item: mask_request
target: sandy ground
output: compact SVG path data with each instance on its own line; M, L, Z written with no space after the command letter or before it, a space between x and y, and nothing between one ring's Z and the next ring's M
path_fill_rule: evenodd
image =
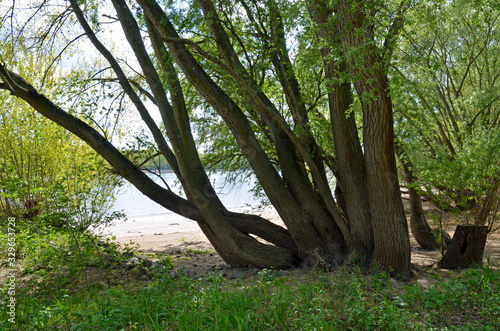
M179 231L175 231L167 233L155 233L151 234L151 231L138 232L119 235L116 236L116 241L122 244L126 244L132 242L140 246L139 251L148 252L175 254L184 253L189 250L193 251L200 250L213 250L213 247L200 229L191 225L189 229L184 228ZM441 257L440 251L430 251L422 250L410 232L410 239L412 250L412 263L418 266L427 266L435 264ZM485 248L484 263L489 263L500 268L500 229L489 234ZM457 223L452 214L443 216L443 226L451 236L453 236ZM260 213L265 218L278 224L283 225L275 210L267 209ZM211 265L218 262L223 263L222 259L216 260L213 256L218 257L215 252L212 257L207 258L207 263ZM197 264L204 263L200 259L192 264ZM427 205L427 209L431 208Z
M116 241L123 245L132 242L139 245L141 251L152 252L170 252L179 250L183 252L188 249L197 250L213 250L213 247L195 222L190 221L186 223L172 223L168 228L164 227L154 231L150 228L143 227L139 228L134 228L133 231L121 231L112 234L116 237ZM279 225L284 226L276 211L271 207L266 207L265 209L255 213Z

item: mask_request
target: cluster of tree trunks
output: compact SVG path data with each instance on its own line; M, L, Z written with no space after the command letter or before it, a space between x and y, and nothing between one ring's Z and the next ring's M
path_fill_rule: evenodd
M235 38L223 23L222 15L211 0L196 0L211 38L217 50L217 56L207 52L195 42L181 37L166 12L157 2L150 0L136 1L145 16L142 29L125 0L112 0L117 16L141 70L150 98L160 111L166 134L155 123L138 93L113 55L100 41L88 22L79 1L69 0L70 8L90 41L108 62L115 77L150 131L158 150L167 160L179 179L186 193L185 199L156 184L95 129L62 109L4 65L0 66L1 88L24 100L43 115L77 135L103 156L118 173L153 200L168 209L196 221L222 258L230 264L262 267L285 268L297 265L314 266L334 266L349 261L375 267L401 278L408 278L411 274L409 232L401 198L395 159L392 101L389 92L387 70L395 38L402 26L404 14L410 1L402 2L389 29L382 50L377 45L374 29L376 11L362 0L339 0L333 5L323 0L308 0L308 11L323 45L321 51L326 79L331 81L328 92L331 129L335 144L335 166L315 140L308 123L308 111L286 45L286 38L278 4L273 0L265 3L267 20L256 16L249 2L238 1L260 42L271 50L269 59L286 99L292 123L285 118L242 62L232 42ZM201 163L190 127L188 111L178 71L223 119L271 202L286 225L285 229L257 216L229 212L219 199ZM410 188L411 212L411 226L420 244L429 249L437 248L423 215L420 197ZM471 241L457 241L449 247L450 256L442 264L450 267L449 259L477 261L471 252L477 245L473 235ZM256 117L274 146L278 160L279 171L259 142L247 112ZM225 91L203 64L209 61L227 74L234 83L234 91ZM354 116L349 110L353 104L353 85L361 102L363 127L362 148ZM334 171L338 184L336 201L329 186L326 174L327 165ZM245 109L231 95L236 91L244 96ZM145 43L141 29L146 32L154 55L154 61ZM410 168L404 166L408 181L412 181ZM451 255L458 244L461 256Z

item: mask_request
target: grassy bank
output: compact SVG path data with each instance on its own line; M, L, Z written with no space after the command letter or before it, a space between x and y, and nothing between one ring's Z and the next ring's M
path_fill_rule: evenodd
M211 255L210 251L188 251L174 255L156 255L142 256L131 246L124 249L108 240L86 233L37 227L27 227L16 234L16 255L18 262L15 283L15 295L10 295L8 285L0 286L0 330L283 330L449 330L500 330L500 271L487 267L456 272L450 272L431 268L419 269L414 280L405 283L391 279L384 274L366 274L355 268L340 268L328 273L322 272L227 269L197 274L181 268L181 262L189 266L188 260ZM12 297L16 299L14 324L8 321L7 304ZM5 283L8 267L4 256L0 256L4 262L0 266L0 282ZM0 252L7 252L7 233L0 233ZM229 277L238 273L241 277Z
M2 319L0 329L25 330L337 330L402 330L457 329L500 330L500 272L487 268L464 271L452 276L445 274L429 276L427 288L415 282L401 283L390 279L384 275L366 276L352 270L343 269L328 273L317 272L313 273L293 272L282 275L278 272L264 270L250 278L235 281L226 279L216 272L194 279L181 272L173 273L166 269L154 273L149 281L134 281L121 285L94 284L73 293L65 286L47 291L41 296L28 288L21 288L17 294L16 324L12 325L4 319L6 293L2 294Z

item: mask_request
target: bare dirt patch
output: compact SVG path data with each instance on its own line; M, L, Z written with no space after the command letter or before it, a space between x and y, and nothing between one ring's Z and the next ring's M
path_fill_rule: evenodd
M117 241L122 244L133 242L138 245L140 252L174 256L177 265L173 267L175 271L186 270L194 275L208 273L220 269L230 277L234 271L244 269L236 269L226 265L200 230L198 231L182 232L163 234L116 237ZM437 262L442 258L441 251L430 251L422 250L410 232L411 258L417 281L423 285L428 284L428 278L437 275L450 274L437 268ZM428 216L428 220L432 227L436 227L438 222L432 219L440 218L443 227L452 237L457 225L462 223L457 216L451 213L444 213L438 212L428 203L424 203L424 208ZM488 235L483 262L496 268L500 268L500 231L498 230ZM282 224L277 214L269 214L264 216L277 224ZM405 204L407 215L409 215L409 207ZM251 269L248 274L255 273Z
M225 263L216 252L201 230L170 233L140 234L116 237L116 241L123 247L127 245L138 246L139 261L116 264L111 268L106 268L91 266L85 268L79 280L72 287L75 291L79 288L91 286L105 287L119 284L126 287L136 281L141 282L149 280L154 272L149 264L153 262L159 263L164 258L168 258L173 263L167 267L172 274L183 273L193 278L202 277L219 270L227 279L239 279L251 277L257 274L259 270L252 268L235 268ZM414 281L425 287L429 287L443 277L453 277L459 273L438 269L437 264L442 255L440 251L429 251L421 249L410 232L411 254L411 259L415 275ZM500 229L488 235L484 256L483 263L494 268L500 268ZM423 203L432 227L438 226L432 219L439 215L443 227L452 237L457 224L461 224L457 216L451 213L437 213L429 203ZM299 276L308 272L304 270L281 271L286 274ZM276 214L266 214L265 217L279 224L283 224ZM7 268L0 268L0 276L1 284L7 278ZM18 275L22 278L20 269Z

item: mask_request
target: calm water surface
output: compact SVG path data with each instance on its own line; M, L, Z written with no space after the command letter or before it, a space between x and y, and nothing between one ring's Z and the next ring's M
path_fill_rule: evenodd
M140 192L133 185L127 184L120 190L112 210L122 210L127 216L127 221L115 221L113 226L106 228L105 233L112 234L117 236L136 235L142 235L158 233L168 233L184 231L195 231L199 229L198 225L195 222L173 213L154 202ZM245 211L257 206L259 202L254 199L250 190L255 179L251 179L251 182L235 183L228 183L224 174L220 172L210 175L211 182L226 208L233 211ZM182 190L176 180L175 174L171 172L164 172L162 177L173 191L179 194ZM159 177L151 176L158 184L164 185Z

